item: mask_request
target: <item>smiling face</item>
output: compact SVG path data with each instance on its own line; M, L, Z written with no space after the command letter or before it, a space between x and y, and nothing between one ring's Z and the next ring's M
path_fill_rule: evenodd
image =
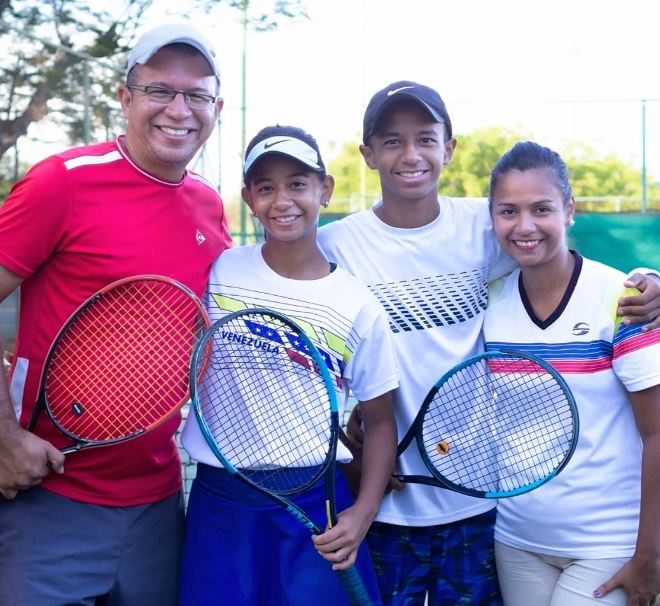
M315 246L318 221L321 204L327 204L332 194L335 180L329 175L323 178L317 173L303 164L288 157L274 154L259 160L251 170L249 182L242 190L243 197L266 231L266 242L305 242Z
M522 171L518 170L510 170L500 175L491 193L491 211L495 233L503 249L523 267L546 266L554 261L562 260L569 254L566 238L566 229L574 213L574 204L572 199L565 204L563 195L550 168L535 168Z
M439 177L443 166L450 162L456 143L455 139L446 140L444 124L436 122L424 108L417 102L407 100L393 105L381 118L374 133L367 144L360 147L368 167L378 170L384 202L396 203L414 201L437 203Z
M224 101L220 98L214 103L201 108L191 108L185 102L182 95L178 95L169 103L156 102L143 92L122 86L119 91L122 109L127 121L125 144L130 155L141 168L165 180L176 181L181 179L187 165L212 132ZM135 66L131 84L163 87L188 92L195 92L212 96L217 94L217 84L211 68L202 55L197 53L187 54L164 46L146 64Z

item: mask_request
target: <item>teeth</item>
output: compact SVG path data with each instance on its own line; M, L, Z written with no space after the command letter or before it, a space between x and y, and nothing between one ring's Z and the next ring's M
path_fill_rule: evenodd
M289 223L295 221L297 218L297 216L284 216L280 217L275 217L274 220L279 223Z
M400 176L408 178L415 177L422 175L426 171L420 170L416 171L412 171L400 172L398 173Z
M175 129L167 127L161 127L161 130L166 134L174 136L182 136L188 134L189 130L187 129Z
M534 240L532 241L514 241L515 245L519 247L526 248L531 248L539 244L539 240Z

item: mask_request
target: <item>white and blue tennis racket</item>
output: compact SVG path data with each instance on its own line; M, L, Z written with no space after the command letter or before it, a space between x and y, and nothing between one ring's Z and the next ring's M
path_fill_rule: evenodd
M214 323L204 334L195 348L190 372L192 405L202 432L211 450L226 469L236 477L282 506L314 534L321 534L321 527L288 498L306 490L324 477L325 482L327 525L333 527L337 520L335 498L335 460L339 428L337 400L333 380L320 352L301 328L285 316L269 309L257 308L230 313ZM367 605L372 603L356 568L337 572L352 604ZM208 369L202 378L200 368Z
M413 440L430 475L396 475L400 481L437 486L475 497L500 498L515 496L537 488L552 479L568 464L576 447L579 430L578 412L571 391L559 373L542 359L527 353L503 350L491 351L472 357L448 371L429 391L415 420L397 450L401 455Z

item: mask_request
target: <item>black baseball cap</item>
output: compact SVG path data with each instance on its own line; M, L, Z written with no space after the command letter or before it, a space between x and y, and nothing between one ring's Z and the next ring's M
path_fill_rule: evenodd
M363 141L365 145L374 133L378 122L383 113L391 104L404 98L412 99L425 108L437 122L444 123L448 137L452 138L452 125L444 102L438 93L430 87L411 81L398 81L391 84L374 94L366 109L363 121Z
M259 160L269 155L282 155L293 159L299 162L325 177L326 171L317 142L313 137L300 128L291 126L276 125L267 127L258 132L247 146L243 169L244 180L247 185L249 178L249 174Z

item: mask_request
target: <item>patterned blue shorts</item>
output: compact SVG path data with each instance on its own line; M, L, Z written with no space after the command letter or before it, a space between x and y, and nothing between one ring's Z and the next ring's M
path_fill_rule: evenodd
M502 606L502 601L498 585L495 566L493 528L495 513L495 509L483 514L452 523L427 527L409 527L375 522L367 535L367 539L384 603L389 606L424 606L427 593L429 606Z

